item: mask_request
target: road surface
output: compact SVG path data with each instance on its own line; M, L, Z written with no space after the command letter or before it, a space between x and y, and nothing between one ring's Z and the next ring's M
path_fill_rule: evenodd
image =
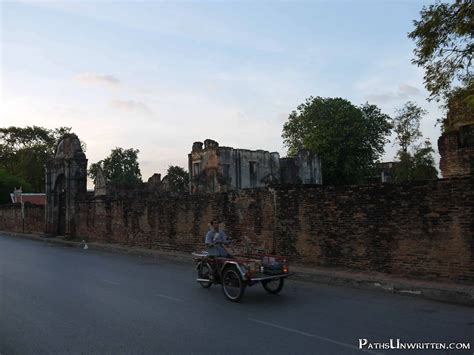
M220 287L214 286L207 290L196 284L193 265L165 260L64 247L41 242L0 235L0 351L1 355L18 354L123 354L342 354L364 353L358 349L360 339L366 339L370 342L387 342L391 339L399 339L404 342L471 342L471 351L453 351L454 354L473 353L474 337L474 309L398 295L289 280L280 295L268 295L259 284L247 289L242 303L232 303L226 300ZM384 350L373 350L373 353L411 353L406 351ZM443 351L431 350L417 353L447 353Z

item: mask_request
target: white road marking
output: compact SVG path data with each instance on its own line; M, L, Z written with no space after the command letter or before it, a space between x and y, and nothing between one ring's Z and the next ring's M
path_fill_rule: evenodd
M161 294L156 294L156 296L171 300L179 302L184 302L184 300L177 298Z
M315 338L324 341L328 342L348 348L352 349L353 350L357 350L373 354L382 354L365 349L360 349L357 347L350 344L345 343L328 338L309 333L295 329L289 328L275 324L251 318L248 318L248 320L265 325L283 330L291 332L305 336Z
M103 279L102 281L107 283L115 285L119 285L119 283L117 282Z

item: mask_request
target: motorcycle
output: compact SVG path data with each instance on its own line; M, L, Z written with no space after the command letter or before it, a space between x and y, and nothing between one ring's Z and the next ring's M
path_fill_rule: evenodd
M217 242L208 251L192 252L196 265L197 276L196 280L202 287L207 289L214 285L221 285L224 294L229 301L237 302L241 300L247 287L260 283L267 292L271 294L278 294L283 288L285 279L290 276L288 258L283 256L264 254L231 255L225 250L224 246L233 243L228 241L224 242Z

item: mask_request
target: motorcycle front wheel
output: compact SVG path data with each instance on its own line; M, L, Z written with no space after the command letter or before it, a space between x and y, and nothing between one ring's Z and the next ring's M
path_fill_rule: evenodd
M209 264L205 263L202 263L199 268L198 271L198 278L201 279L205 279L210 281L207 281L199 281L199 284L204 288L210 288L212 285L212 280L211 282L210 279L212 274L212 270Z
M230 301L237 302L241 299L244 293L245 289L245 285L241 276L237 268L233 267L225 267L222 277L222 288L225 295Z

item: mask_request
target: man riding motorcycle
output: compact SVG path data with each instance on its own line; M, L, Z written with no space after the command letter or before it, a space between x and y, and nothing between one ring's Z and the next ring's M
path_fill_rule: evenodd
M215 231L215 224L212 220L209 225L209 230L206 235L205 240L206 247L208 252L210 256L216 256L229 258L232 257L230 253L229 254L223 245L230 243L224 230L225 226L223 222L218 222L218 232Z

